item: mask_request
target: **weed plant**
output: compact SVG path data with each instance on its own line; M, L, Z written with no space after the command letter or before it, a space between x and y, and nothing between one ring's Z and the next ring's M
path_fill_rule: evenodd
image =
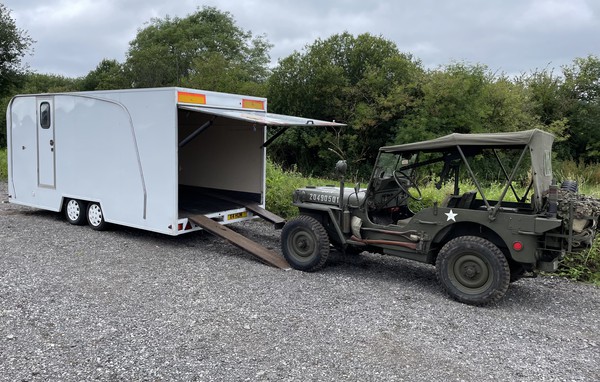
M594 242L591 248L580 253L567 254L560 264L558 271L560 275L574 280L592 283L596 285L600 286L600 237L597 237Z

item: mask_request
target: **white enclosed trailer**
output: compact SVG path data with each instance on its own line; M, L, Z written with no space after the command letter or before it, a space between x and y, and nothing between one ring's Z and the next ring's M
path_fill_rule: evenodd
M267 100L263 98L181 88L141 89L26 95L19 95L12 99L7 110L9 202L54 211L66 211L67 220L77 225L87 220L92 228L101 229L107 222L171 235L177 235L201 229L192 216L202 216L223 224L249 219L261 213L269 215L264 209L267 126L296 126L301 125L342 126L335 123L267 113Z

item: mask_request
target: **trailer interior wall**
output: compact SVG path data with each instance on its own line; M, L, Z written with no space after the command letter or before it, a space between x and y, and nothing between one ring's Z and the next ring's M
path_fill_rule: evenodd
M264 182L265 150L261 147L265 137L265 128L261 125L203 113L179 109L178 114L178 133L180 142L208 121L212 121L212 124L186 145L179 148L178 160L179 190L179 209L185 209L184 204L192 201L196 204L203 202L208 209L212 205L214 209L232 208L235 206L223 206L221 201L210 200L206 193L222 195L245 201L264 204ZM202 213L213 212L205 208Z

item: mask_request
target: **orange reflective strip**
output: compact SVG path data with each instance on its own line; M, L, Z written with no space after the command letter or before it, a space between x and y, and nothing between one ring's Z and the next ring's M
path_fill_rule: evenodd
M265 110L265 105L264 101L258 100L243 99L242 102L242 107L245 108L261 110Z
M206 96L203 94L192 93L186 92L178 92L178 102L181 103L203 104L206 104Z

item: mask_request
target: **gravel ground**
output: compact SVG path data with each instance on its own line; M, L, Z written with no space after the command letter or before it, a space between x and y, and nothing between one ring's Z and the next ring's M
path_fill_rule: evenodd
M0 207L0 381L63 381L104 380L116 381L165 380L232 381L476 381L488 380L527 381L598 381L600 373L600 288L553 277L528 278L512 284L503 301L490 307L478 308L454 302L445 296L436 282L434 267L368 253L347 260L336 254L325 269L316 273L278 270L255 261L250 255L202 231L175 238L122 227L103 232L69 225L59 214L2 203ZM279 232L259 220L236 225L232 228L279 252ZM6 182L0 182L0 197L6 201Z

